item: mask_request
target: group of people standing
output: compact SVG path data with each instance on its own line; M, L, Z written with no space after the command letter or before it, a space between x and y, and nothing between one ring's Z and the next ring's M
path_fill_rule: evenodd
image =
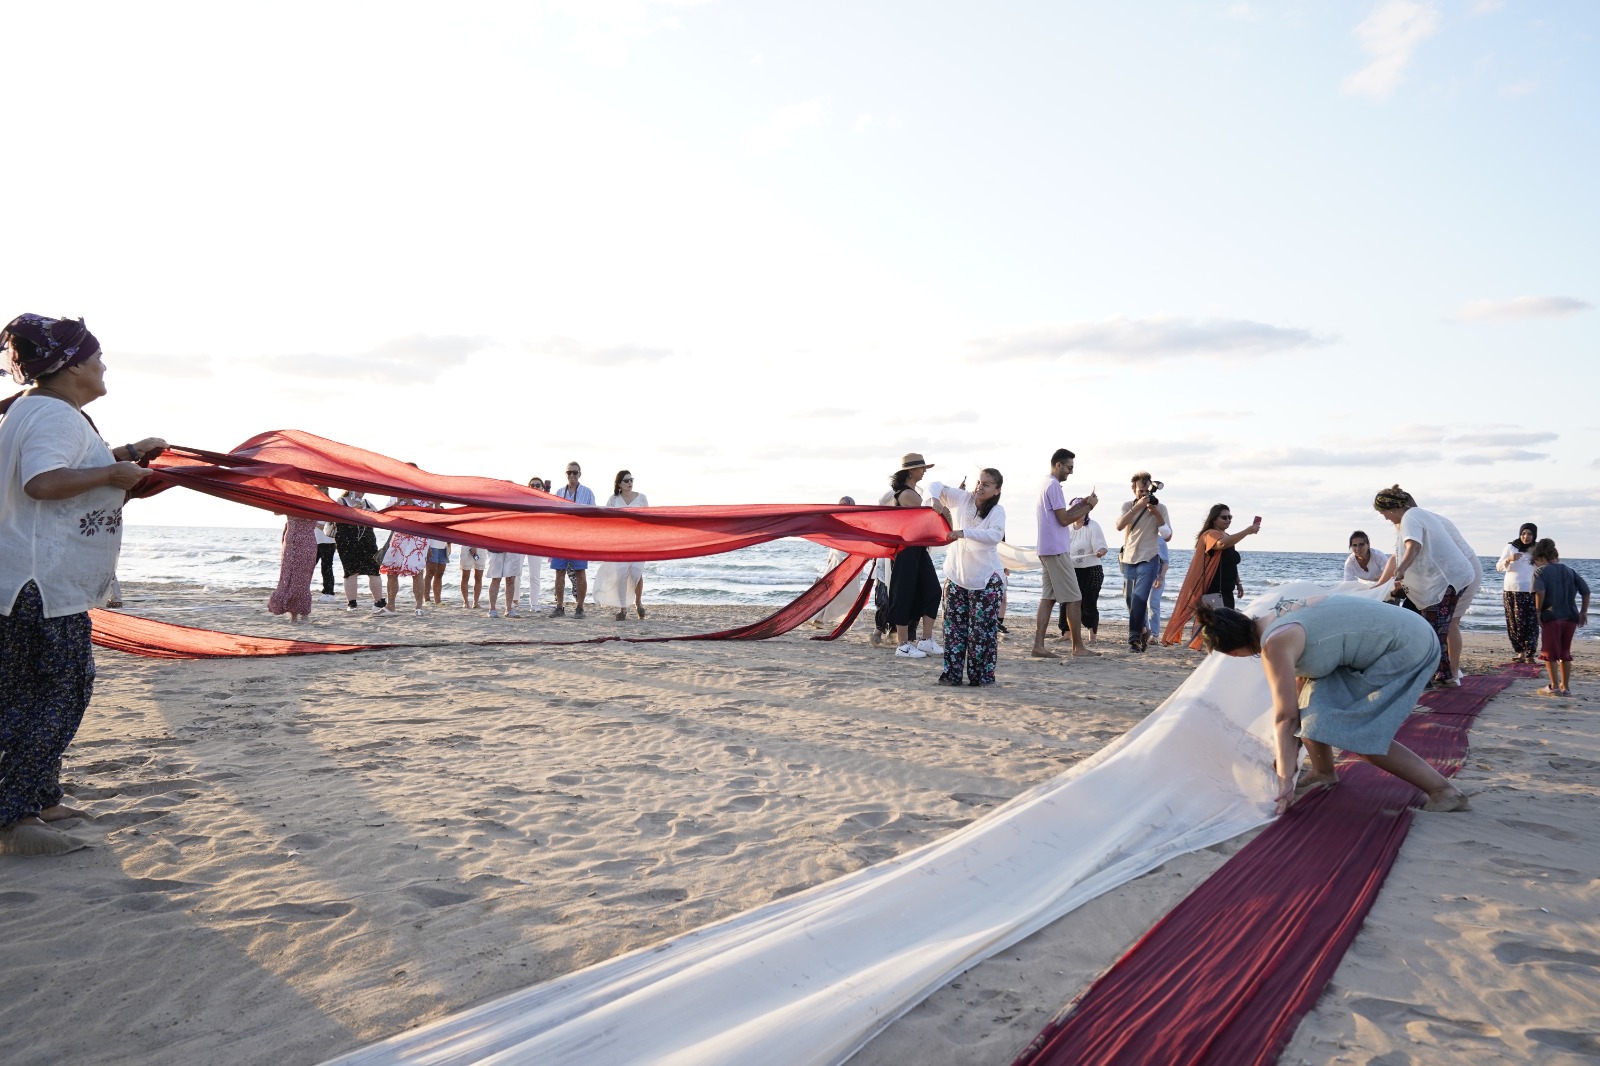
M337 557L343 569L347 610L357 610L360 578L367 577L374 611L396 614L400 578L411 578L415 615L422 618L429 603L436 607L443 604L443 581L453 551L459 549L463 606L481 610L484 578L489 577L489 618L501 618L501 592L504 588L504 618L518 618L518 583L527 567L530 610L538 612L544 560L538 556L487 550L411 533L393 532L381 552L373 526L359 522L320 522L292 516L286 520L278 585L269 600L268 611L302 621L310 615L312 600L309 584L320 563L324 598L333 598L333 559ZM594 598L624 620L630 599L638 618L644 618L642 563L600 563ZM583 618L588 589L588 560L552 558L548 561L555 575L553 615L565 615L568 577L572 585L573 617ZM595 493L581 482L581 468L575 461L566 467L566 483L556 490L544 478L531 478L527 486L582 506L595 506ZM634 478L629 470L618 471L607 507L647 507L648 499L633 488ZM355 511L369 512L378 510L366 496L354 489L343 492L337 502ZM397 497L389 506L441 507L438 501Z

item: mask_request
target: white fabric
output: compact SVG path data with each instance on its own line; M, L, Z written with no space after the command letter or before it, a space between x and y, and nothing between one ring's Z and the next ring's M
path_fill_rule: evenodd
M1460 592L1481 579L1481 566L1469 549L1458 546L1465 543L1453 526L1440 516L1419 507L1411 507L1404 512L1397 530L1396 553L1402 555L1407 540L1416 542L1420 547L1401 580L1410 602L1421 610L1439 604L1447 587L1452 585Z
M62 469L84 469L114 465L115 458L78 409L56 397L34 394L21 397L0 421L0 614L10 616L19 591L30 580L40 589L44 617L52 618L81 613L105 603L115 574L122 533L122 508L127 493L109 485L60 500L37 500L27 495L24 486L38 475Z
M407 1032L333 1060L340 1066L391 1064L659 1064L796 1066L841 1063L888 1024L952 977L1098 895L1182 853L1218 843L1271 819L1274 793L1271 698L1258 660L1209 655L1153 714L1098 754L949 836L902 856L731 918ZM1245 608L1252 614L1272 613L1330 591L1352 593L1360 586L1323 587L1303 581L1271 590ZM1357 594L1382 597L1386 585Z
M1002 564L996 547L1004 540L1006 517L1003 506L996 502L985 517L978 517L976 497L967 490L934 481L928 488L930 500L937 498L950 510L950 524L964 534L946 547L944 566L944 578L965 590L982 591L994 576L1001 573Z
M836 626L853 605L860 592L861 585L872 568L870 565L863 567L856 577L813 617L812 621L830 629ZM820 573L825 574L830 572L848 557L848 553L838 548L830 550Z
M1037 551L1030 547L1014 545L1007 542L1003 542L997 546L997 551L1004 569L1014 571L1036 570L1042 568Z
M1344 564L1343 575L1345 581L1377 581L1389 559L1389 555L1374 547L1369 547L1369 560L1367 566L1363 568L1353 552L1348 554Z
M602 562L595 565L596 572L591 582L591 596L595 603L621 611L635 601L635 593L643 578L643 562ZM644 493L636 493L633 502L628 502L619 494L612 495L607 502L606 507L642 508L650 506Z
M1525 546L1519 551L1508 544L1496 564L1496 569L1504 573L1503 591L1531 593L1533 589L1534 566L1532 562L1532 545Z

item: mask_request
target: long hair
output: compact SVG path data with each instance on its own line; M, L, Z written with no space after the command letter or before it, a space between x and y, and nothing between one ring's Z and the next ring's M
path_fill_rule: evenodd
M622 491L622 482L624 478L632 476L629 470L624 469L617 472L614 481L613 495L620 495Z
M909 470L897 470L890 478L890 486L892 491L896 497L908 487Z
M1221 503L1216 503L1209 510L1204 525L1196 537L1196 550L1200 550L1201 543L1205 533L1212 529L1217 518L1223 511L1228 509L1228 505Z
M994 497L978 504L976 509L979 519L986 518L1000 499L1000 489L1003 484L1003 477L999 471L993 468L985 468L980 472L989 476L995 481L996 493Z
M1195 614L1208 651L1226 654L1241 649L1250 649L1252 653L1260 653L1260 643L1253 619L1242 612L1224 607L1214 607L1203 598L1195 609Z

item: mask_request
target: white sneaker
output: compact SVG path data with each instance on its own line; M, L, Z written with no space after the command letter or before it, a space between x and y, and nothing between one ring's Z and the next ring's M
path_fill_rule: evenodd
M924 658L928 657L927 653L919 648L918 646L910 643L905 643L898 647L894 653L896 658Z
M931 638L925 638L917 643L916 647L928 655L943 655L944 649Z
M487 616L492 619L498 619L500 616L498 609L491 607Z

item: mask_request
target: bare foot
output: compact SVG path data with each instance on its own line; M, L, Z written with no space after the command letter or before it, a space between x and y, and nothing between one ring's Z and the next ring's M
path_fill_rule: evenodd
M1466 811L1470 809L1468 796L1454 786L1448 784L1439 790L1428 794L1429 798L1422 806L1423 812L1442 813Z
M1101 657L1102 653L1090 649L1083 645L1079 645L1072 650L1072 657Z
M1052 659L1060 658L1056 652L1045 649L1042 645L1036 644L1030 653L1034 657Z
M45 823L73 818L85 818L89 816L83 811L63 804L57 804L40 812L38 817L41 822Z
M1337 774L1323 775L1309 771L1302 773L1297 780L1294 792L1294 800L1298 801L1301 797L1325 788L1336 786L1338 782Z

